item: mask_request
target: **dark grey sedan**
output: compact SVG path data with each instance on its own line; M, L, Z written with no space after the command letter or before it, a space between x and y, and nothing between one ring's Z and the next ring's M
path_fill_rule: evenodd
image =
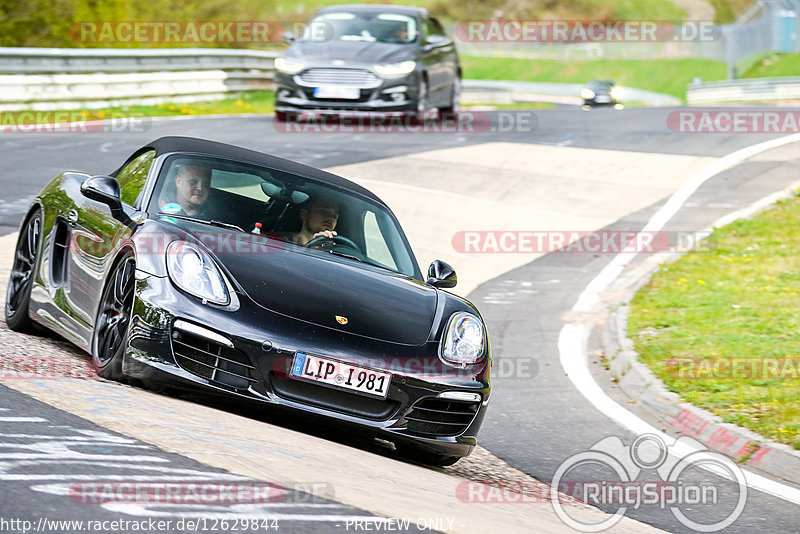
M287 116L307 110L347 110L373 112L411 112L423 115L430 110L453 111L459 103L461 84L461 68L453 41L446 36L441 24L425 9L401 6L365 5L341 5L323 9L309 22L302 36L296 39L288 34L291 45L275 62L275 80L276 88L275 107L277 120L286 120Z

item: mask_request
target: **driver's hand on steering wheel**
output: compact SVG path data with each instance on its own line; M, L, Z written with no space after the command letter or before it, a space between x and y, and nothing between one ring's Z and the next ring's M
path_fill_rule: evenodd
M312 239L315 239L319 237L323 237L331 239L332 238L337 235L337 232L336 232L332 230L324 230L319 232L318 232L314 235Z

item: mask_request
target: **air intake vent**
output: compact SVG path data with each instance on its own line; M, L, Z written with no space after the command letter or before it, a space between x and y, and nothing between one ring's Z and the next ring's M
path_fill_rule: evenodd
M193 334L178 330L174 330L171 338L173 351L177 363L183 368L191 373L221 385L241 389L247 389L249 384L259 382L252 376L255 369L244 354L237 350Z
M408 431L425 436L454 436L463 433L474 419L480 406L480 402L469 402L428 398L417 402L413 408L405 417Z
M313 68L305 71L299 75L299 81L304 85L310 86L325 85L343 85L367 88L372 88L377 87L381 83L379 78L374 74L366 70L360 69Z

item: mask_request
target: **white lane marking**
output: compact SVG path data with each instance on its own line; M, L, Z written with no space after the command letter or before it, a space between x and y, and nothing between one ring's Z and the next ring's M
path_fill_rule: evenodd
M43 418L37 417L0 417L0 422L47 422L47 420Z
M637 434L653 433L670 442L671 438L620 405L610 398L596 382L589 371L586 348L590 331L584 324L567 324L561 329L558 342L561 365L576 388L594 407L620 425ZM800 133L757 144L734 152L713 163L694 176L676 192L667 201L648 222L642 231L658 231L672 218L694 192L706 181L727 169L763 152L795 142L800 141ZM599 293L607 289L620 274L623 268L636 256L635 252L617 255L586 287L572 308L574 312L589 312L599 300ZM795 504L800 504L800 490L745 470L744 472L748 487L761 491ZM677 454L687 455L696 450L680 442L676 447Z
M155 517L174 517L218 519L260 519L264 517L264 513L259 513L259 510L247 511L232 510L231 512L209 512L204 510L176 512L162 512L137 504L115 503L101 505L104 509L115 512L119 512L133 515ZM269 515L269 519L275 519L281 521L305 521L328 522L357 521L383 524L390 523L395 524L398 519L363 515L337 515L287 514L276 513L271 510L265 510Z

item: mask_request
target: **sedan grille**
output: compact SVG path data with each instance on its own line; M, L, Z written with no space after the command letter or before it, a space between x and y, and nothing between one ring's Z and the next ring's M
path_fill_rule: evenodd
M361 69L314 68L310 68L303 72L297 77L300 84L308 86L329 85L344 85L368 88L377 87L381 82L380 78L369 71Z
M238 389L247 389L250 383L258 382L252 375L251 371L255 370L244 354L239 351L200 337L181 331L173 330L172 346L176 361L182 368L191 373L211 381L218 385L232 387Z
M461 434L468 428L479 410L480 402L468 402L429 398L417 403L405 417L408 423L407 431L426 436L453 436Z

